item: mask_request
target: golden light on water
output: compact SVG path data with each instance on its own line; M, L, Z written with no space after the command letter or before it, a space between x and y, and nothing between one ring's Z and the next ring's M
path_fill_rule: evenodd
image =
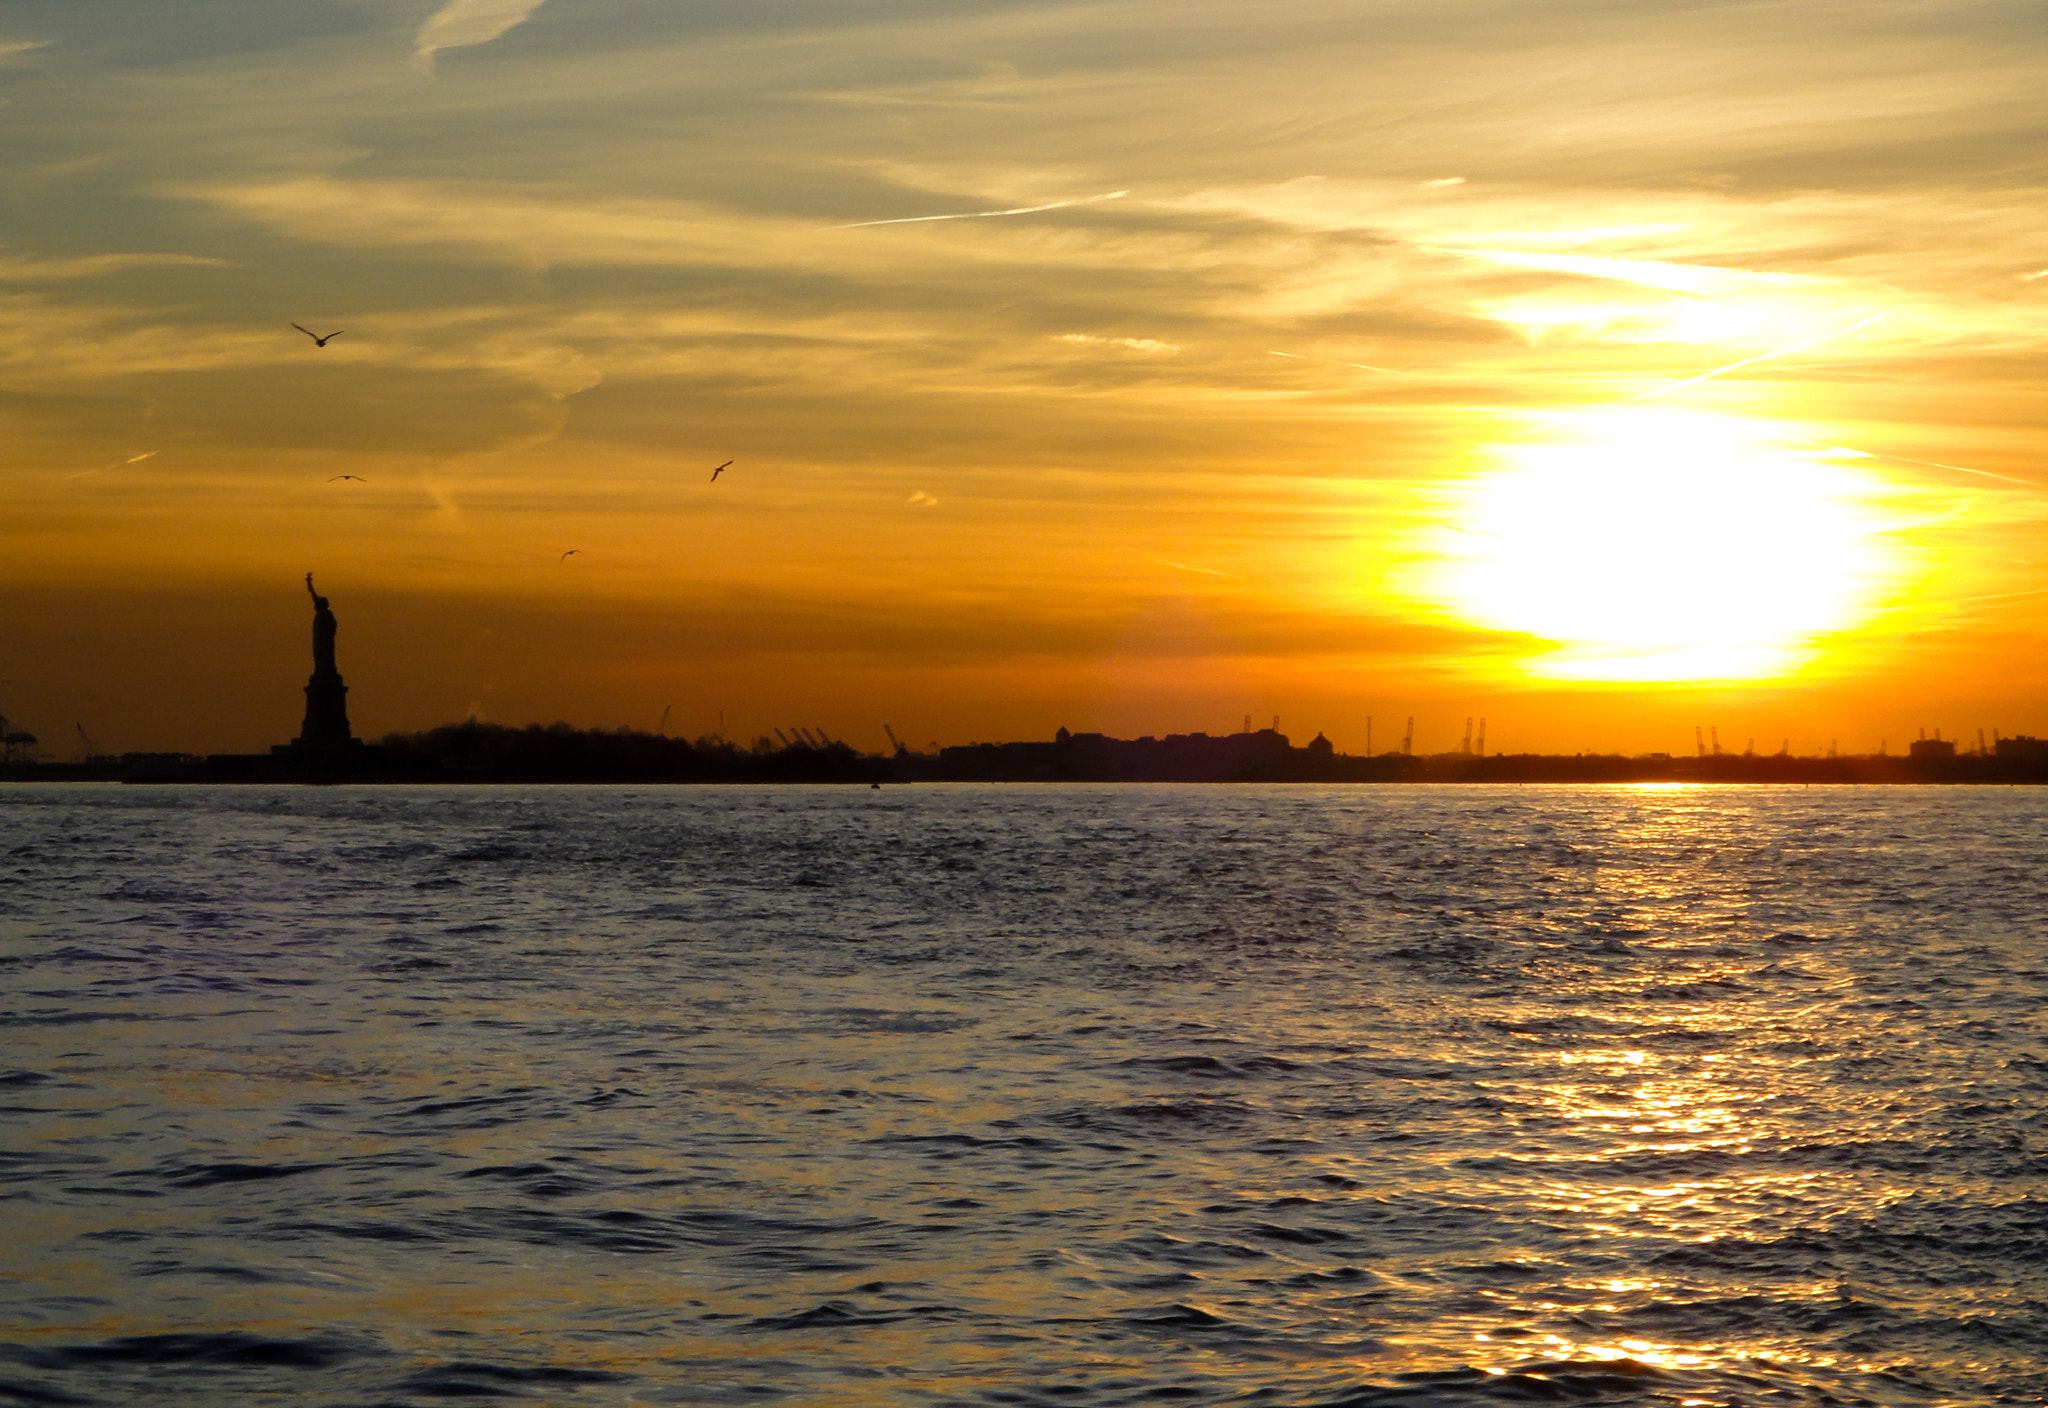
M1533 676L1561 680L1646 682L1760 679L1794 673L1815 655L1823 638L1868 622L1905 569L1878 506L1887 486L1857 466L1857 452L1794 443L1769 424L1714 414L1630 407L1552 416L1539 435L1490 447L1496 466L1453 485L1437 525L1421 591L1467 623L1532 636L1553 646L1522 663Z

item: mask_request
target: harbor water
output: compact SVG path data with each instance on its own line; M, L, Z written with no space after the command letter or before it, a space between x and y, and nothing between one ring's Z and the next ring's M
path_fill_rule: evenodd
M244 788L19 785L0 793L0 1403L426 1405L456 1401L852 1408L1023 1405L1882 1404L1937 1408L2048 1401L2048 790L1977 788L1135 786Z

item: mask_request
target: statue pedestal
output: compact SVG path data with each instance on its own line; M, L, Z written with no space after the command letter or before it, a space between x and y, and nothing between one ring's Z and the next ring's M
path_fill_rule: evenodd
M317 669L305 687L306 707L301 733L293 745L299 749L320 752L344 752L357 743L351 732L346 711L347 687L338 671Z

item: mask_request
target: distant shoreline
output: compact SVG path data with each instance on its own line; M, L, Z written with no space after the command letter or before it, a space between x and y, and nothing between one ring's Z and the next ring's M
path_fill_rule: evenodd
M324 767L293 760L262 759L263 766L248 766L242 754L138 765L70 763L27 764L0 769L0 782L45 784L212 785L518 785L741 786L910 784L1495 785L1537 784L1672 785L2034 786L2048 784L2048 764L1968 756L1931 762L1883 756L1828 759L1729 756L1671 760L1571 755L1333 758L1328 767L1279 775L1054 774L997 768L952 769L927 756L852 755L807 767L792 759L777 767L683 776L663 770L638 773L599 768L428 769L391 767L375 756Z
M2048 783L2048 743L2029 738L2000 740L1998 751L1957 754L1952 742L1918 741L1909 756L1796 757L1789 754L1484 754L1476 750L1418 756L1399 751L1362 757L1339 753L1323 735L1299 748L1275 728L1215 736L1197 733L1126 739L1060 729L1052 741L967 744L920 753L901 746L892 755L865 754L814 729L746 746L716 735L690 740L628 730L577 729L563 723L517 728L471 721L417 733L390 735L374 746L350 739L333 746L284 745L259 754L132 753L71 763L15 763L0 768L0 781L194 783L766 784L783 783L1317 783L1326 784L1645 783L2038 785Z

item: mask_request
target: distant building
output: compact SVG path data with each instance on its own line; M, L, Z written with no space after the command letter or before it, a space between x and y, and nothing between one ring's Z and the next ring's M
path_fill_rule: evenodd
M1952 740L1945 740L1938 737L1931 739L1919 739L1912 742L1909 748L1909 755L1913 760L1922 761L1951 760L1956 757L1956 743Z
M1215 737L1201 732L1124 740L1093 732L1074 733L1062 726L1052 742L1019 742L957 746L940 750L937 775L960 779L1042 781L1276 781L1325 776L1336 757L1332 743L1320 736L1305 749L1293 749L1287 736L1272 728Z
M2014 737L1998 739L1995 744L1995 756L2001 759L2028 761L2048 761L2048 740L2022 735Z

